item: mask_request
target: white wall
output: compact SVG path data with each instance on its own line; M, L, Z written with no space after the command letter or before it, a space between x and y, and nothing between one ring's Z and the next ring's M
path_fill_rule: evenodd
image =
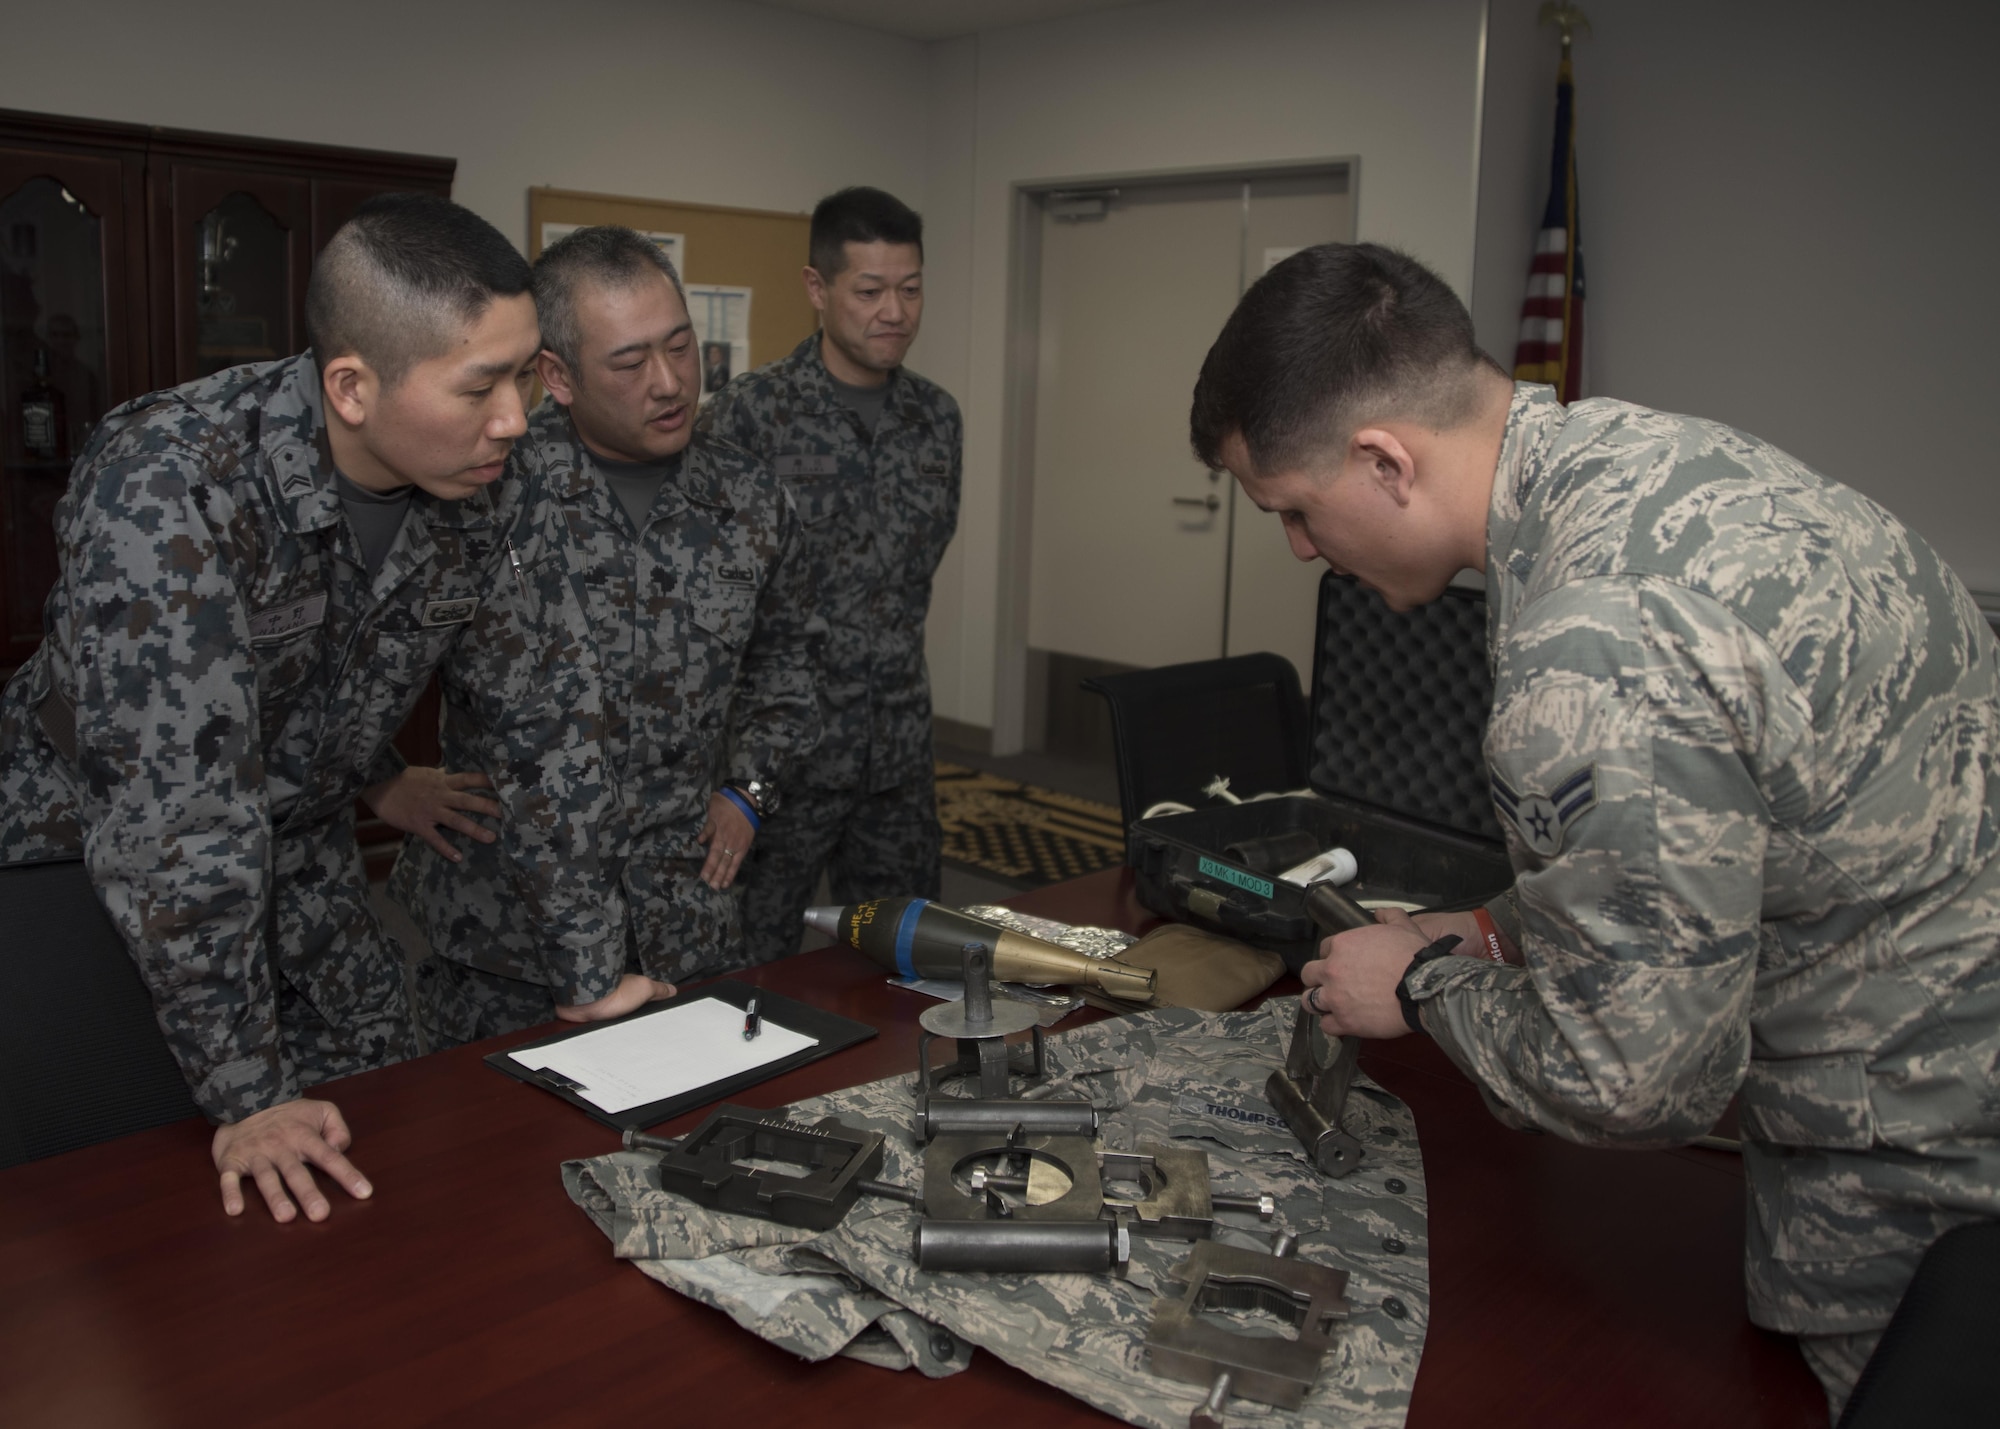
M955 601L956 624L934 619L931 647L938 713L976 725L994 724L996 643L999 614L1002 414L1005 389L1010 222L1015 185L1037 181L1356 155L1359 237L1403 245L1432 263L1463 293L1472 282L1480 48L1485 8L1481 0L1158 0L1151 4L1004 30L937 48L937 64L951 75L932 110L933 153L972 152L970 245L963 274L941 244L928 255L927 280L935 307L957 303L957 285L970 280L965 312L966 371L956 391L967 417L966 484L960 534L947 570L958 590L939 592L935 612ZM935 310L927 315L927 345L949 327L955 347L961 330ZM953 385L931 347L927 371ZM944 200L948 189L934 174L931 193Z
M1991 179L2000 108L1993 97L1992 56L2000 51L2000 11L1981 5L1913 10L1807 0L1591 1L1592 35L1577 42L1580 189L1587 270L1585 391L1723 420L1768 440L1888 506L1939 549L1974 590L2000 591L2000 467L1985 424L2000 385L1999 189ZM1475 308L1483 345L1509 364L1530 239L1545 195L1553 110L1555 35L1534 29L1536 0L1492 0Z
M735 0L496 0L345 0L333 6L214 0L65 0L60 4L10 4L0 48L0 103L8 108L273 138L443 155L459 160L454 195L526 248L527 188L546 185L623 195L799 211L842 184L865 182L922 197L929 70L922 44Z

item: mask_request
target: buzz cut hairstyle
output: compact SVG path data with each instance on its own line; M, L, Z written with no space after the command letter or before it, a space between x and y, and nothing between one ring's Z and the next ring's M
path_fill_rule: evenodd
M828 282L846 268L846 244L879 242L917 247L920 261L923 253L923 222L920 215L889 193L871 187L847 187L825 198L815 208L810 224L809 263Z
M614 290L626 288L654 273L664 274L686 305L685 289L674 264L660 246L630 228L617 225L598 225L576 229L545 249L533 266L533 289L540 318L543 347L560 359L574 383L583 380L580 363L581 334L576 312L578 293L585 284Z
M448 352L495 299L529 293L532 276L526 259L491 223L452 201L434 194L394 193L370 197L336 233L314 262L306 297L307 342L320 363L351 354L360 357L388 389L396 386L416 364Z
M1221 448L1232 434L1240 434L1255 474L1273 474L1298 468L1344 445L1368 421L1413 420L1432 430L1452 430L1476 416L1480 400L1480 368L1506 375L1477 345L1469 312L1448 285L1431 270L1404 253L1375 244L1312 246L1276 265L1245 293L1203 362L1191 401L1190 440L1198 460L1219 469Z

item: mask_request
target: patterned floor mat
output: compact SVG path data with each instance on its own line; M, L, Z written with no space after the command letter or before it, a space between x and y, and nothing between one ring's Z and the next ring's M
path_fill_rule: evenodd
M1034 886L1061 881L1122 864L1125 850L1124 827L1118 808L958 765L940 762L936 766L936 788L945 859L960 866L991 873Z

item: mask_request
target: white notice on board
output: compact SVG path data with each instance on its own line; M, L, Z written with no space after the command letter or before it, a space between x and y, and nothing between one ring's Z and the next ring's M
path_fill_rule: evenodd
M699 349L704 402L736 375L749 371L751 364L749 333L752 288L689 283L684 290Z
M685 239L683 234L641 230L639 235L652 241L674 265L676 273L685 276ZM583 226L570 223L544 222L541 228L541 251L546 252L556 241Z
M742 1035L746 1014L731 1004L711 996L544 1045L510 1052L509 1056L528 1070L552 1070L578 1084L577 1095L611 1115L691 1091L778 1061L818 1044L818 1039L763 1020L760 1035L747 1041Z

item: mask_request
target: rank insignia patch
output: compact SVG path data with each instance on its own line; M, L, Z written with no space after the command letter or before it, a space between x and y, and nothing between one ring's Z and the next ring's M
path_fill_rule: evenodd
M750 566L720 565L717 571L719 580L726 584L753 587L757 584L757 570Z
M1550 794L1515 792L1498 774L1489 774L1495 806L1506 820L1512 823L1532 852L1549 859L1561 851L1567 828L1596 803L1594 763L1585 765L1560 782Z

